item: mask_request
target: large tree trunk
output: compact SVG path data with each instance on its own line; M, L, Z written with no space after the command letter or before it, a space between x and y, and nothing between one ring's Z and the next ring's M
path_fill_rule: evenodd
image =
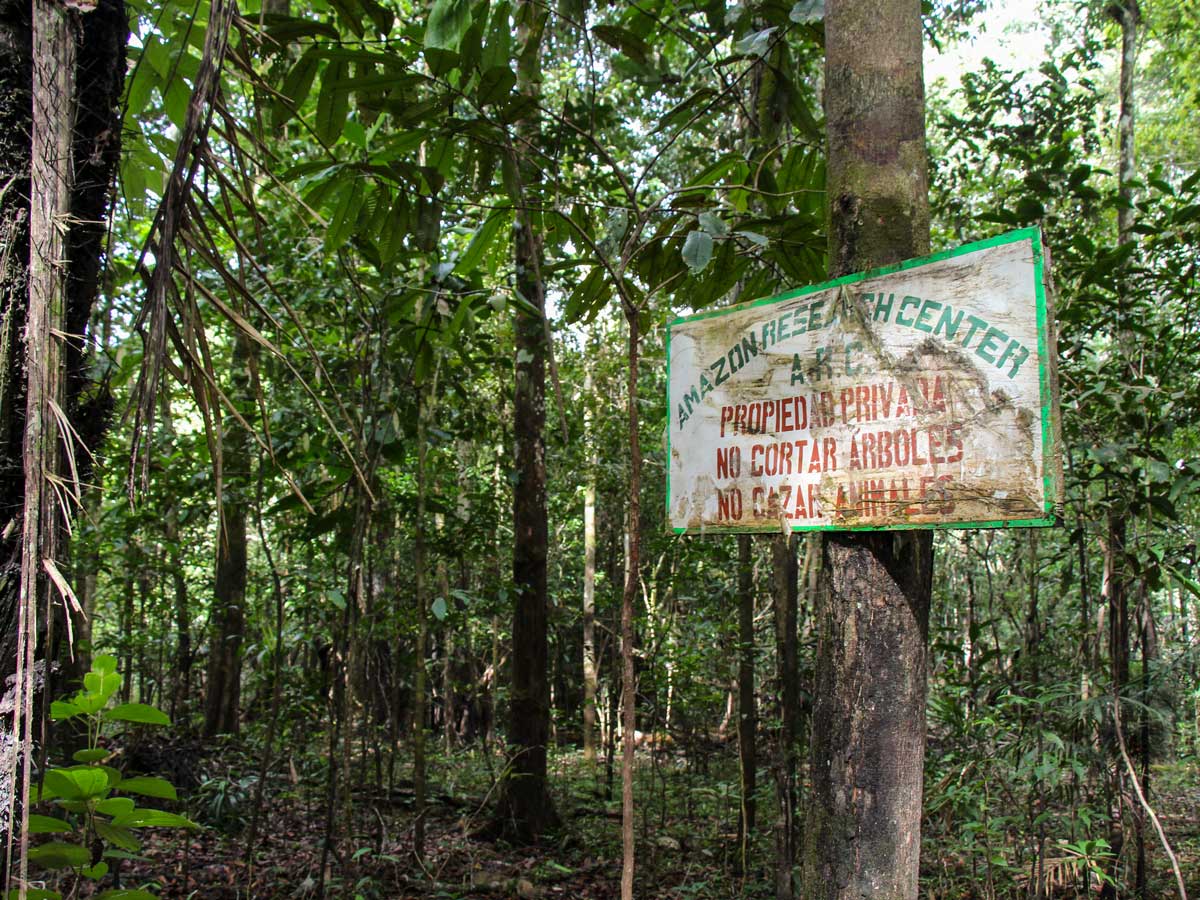
M73 104L61 111L73 136L69 164L61 158L73 177L67 180L69 210L65 240L66 274L63 331L64 405L73 428L89 451L98 447L112 402L105 384L89 391L84 338L97 292L110 193L120 149L118 105L124 81L128 28L123 0L100 0L95 9L76 16L73 82L77 85ZM0 0L0 532L0 668L1 673L13 672L16 650L17 585L19 580L21 528L6 529L7 524L21 520L26 478L21 447L26 426L26 367L21 343L27 324L32 110L32 35L30 2ZM81 481L90 477L90 457L84 452L75 453Z
M811 898L913 898L917 897L925 726L926 664L933 544L928 530L867 535L835 534L825 539L816 610L819 632L812 742L813 795L805 837L804 896ZM927 254L929 224L920 7L918 0L830 0L826 7L826 111L828 135L827 185L830 208L830 275L838 276Z
M540 146L540 121L535 109L541 82L541 40L547 17L545 9L528 0L514 4L519 50L518 91L536 102L516 126L523 143L517 154L521 185L514 235L517 292L538 310L538 315L516 312L514 409L515 429L514 539L513 577L516 594L513 615L512 679L508 738L513 755L502 789L496 825L510 839L530 843L558 821L546 784L549 719L547 576L548 537L544 427L545 421L545 369L547 354L547 332L543 316L545 288L541 275L541 236L535 233L530 203L536 200L539 166L528 157L529 147Z

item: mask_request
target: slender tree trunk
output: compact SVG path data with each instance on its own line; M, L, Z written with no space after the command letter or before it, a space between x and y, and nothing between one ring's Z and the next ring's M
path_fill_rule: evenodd
M927 646L932 567L932 538L928 530L883 534L832 534L824 541L817 614L819 635L812 742L813 794L805 837L804 896L816 900L917 897L924 750ZM920 4L915 0L830 0L826 6L825 104L828 138L827 188L830 207L830 275L838 276L926 254L929 244Z
M779 711L780 727L776 752L776 768L775 777L777 797L775 891L776 900L791 900L794 896L794 869L796 857L796 788L799 730L799 690L797 621L798 585L797 536L777 536L772 540L777 673L779 688Z
M633 779L635 758L636 692L634 653L634 606L639 582L640 542L641 459L638 408L639 342L639 310L628 304L625 309L628 332L627 410L630 463L627 529L628 535L627 561L621 611L623 748L622 769L622 837L623 857L621 887L621 900L633 900L635 864Z
M1130 674L1129 581L1127 571L1128 509L1122 497L1113 496L1107 512L1104 566L1104 590L1107 602L1110 673L1113 695L1117 703L1124 703ZM1120 23L1122 38L1120 85L1118 194L1121 202L1118 206L1118 244L1125 244L1134 241L1133 181L1135 176L1134 135L1134 82L1137 34L1140 12L1137 0L1122 0L1109 6L1109 13ZM1126 267L1117 276L1117 345L1124 375L1135 376L1138 371L1136 337L1130 326ZM1122 760L1114 746L1112 754L1113 814L1110 840L1117 858L1124 843L1121 795L1125 774ZM1138 859L1145 853L1139 814L1135 813L1135 839ZM1102 896L1116 896L1115 887L1105 884Z
M752 537L748 534L740 534L737 539L738 555L738 674L737 678L738 700L737 738L738 738L741 804L738 826L738 871L746 872L749 859L751 836L754 830L756 817L757 755L756 743L757 719L754 661L755 654L754 627L755 600L753 587L752 552Z
M529 148L541 145L541 124L535 108L540 96L542 37L547 19L546 8L528 0L513 4L519 50L517 85L519 93L535 103L516 125L523 144L516 163L520 176L519 210L513 228L518 293L539 311L534 315L518 310L515 323L514 412L515 427L514 540L513 577L516 594L513 616L512 680L508 739L513 753L503 785L496 823L501 833L518 842L532 842L559 822L546 783L549 719L547 573L548 531L546 505L545 426L545 369L547 354L547 331L544 320L545 286L541 276L542 236L534 232L534 217L528 204L536 202L540 167L528 156Z
M425 525L427 480L427 429L432 399L422 394L418 416L418 429L417 502L414 547L414 585L417 622L412 730L414 802L414 853L419 863L423 864L425 856L426 781L426 758L427 678L426 665L428 634L428 603L426 581Z
M596 523L596 484L598 460L594 447L593 425L590 410L591 395L593 387L591 369L585 374L584 389L584 424L588 458L584 500L584 542L585 548L583 598L583 665L584 687L583 728L583 753L585 761L592 765L596 762L597 668L595 634Z

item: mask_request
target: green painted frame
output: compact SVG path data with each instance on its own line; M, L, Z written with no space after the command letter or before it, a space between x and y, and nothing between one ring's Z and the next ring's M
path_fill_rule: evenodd
M1043 458L1044 516L1034 518L911 524L903 523L884 525L795 525L789 530L795 533L833 531L859 532L928 529L944 530L990 528L1054 527L1060 525L1063 494L1061 443L1061 413L1058 400L1057 355L1050 294L1047 290L1048 266L1040 226L1019 229L959 247L922 257L735 305L674 318L666 325L667 405L670 410L671 329L680 324L722 316L756 307L769 305L898 272L909 270L993 247L1029 241L1034 261L1034 270ZM671 466L666 467L666 500L667 530L679 534L780 533L779 526L706 526L699 528L674 527L670 523L671 487ZM667 461L671 459L669 414L666 439Z

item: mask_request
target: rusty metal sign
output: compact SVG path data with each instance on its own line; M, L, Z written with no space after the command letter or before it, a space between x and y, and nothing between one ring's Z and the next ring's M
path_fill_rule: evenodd
M1054 341L1046 291L1046 263L1039 229L1028 228L929 257L748 303L677 319L668 326L668 524L675 533L891 529L923 527L1021 527L1054 525L1063 500Z

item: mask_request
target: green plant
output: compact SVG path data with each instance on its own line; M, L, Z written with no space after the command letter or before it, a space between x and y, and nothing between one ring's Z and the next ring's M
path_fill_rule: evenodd
M156 707L140 703L110 704L121 683L116 658L103 654L94 660L91 671L84 675L83 688L69 698L52 702L51 718L56 721L76 720L86 728L87 746L73 753L74 766L50 766L34 796L36 802L54 804L57 815L30 814L29 833L55 835L54 839L30 848L28 858L39 868L72 876L77 889L81 879L100 880L110 871L105 858L122 859L141 850L136 830L148 827L198 827L184 816L139 804L125 794L173 801L177 799L175 788L164 778L149 776L125 777L117 768L106 764L112 754L100 745L107 723L122 722L153 726L170 726L170 719ZM146 890L113 888L96 895L97 900L138 900L155 896ZM58 890L29 888L24 895L32 900L62 900ZM9 893L10 900L20 894L16 888Z

